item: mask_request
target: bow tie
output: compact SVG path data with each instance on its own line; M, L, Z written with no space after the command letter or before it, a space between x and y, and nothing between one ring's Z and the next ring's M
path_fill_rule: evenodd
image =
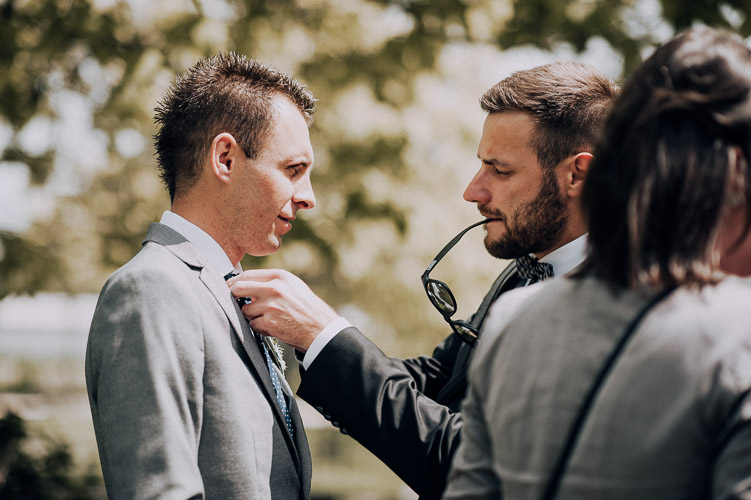
M531 280L531 283L537 282L554 276L552 264L539 262L537 258L526 255L515 259L517 267L517 274L523 278Z

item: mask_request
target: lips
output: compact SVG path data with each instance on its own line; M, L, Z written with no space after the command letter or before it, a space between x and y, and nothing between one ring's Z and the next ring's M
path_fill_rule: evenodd
M481 212L481 215L487 219L491 221L501 221L504 219L498 214L493 214L485 213Z
M503 213L498 210L489 209L487 206L477 206L478 210L481 215L487 219L499 220L503 220Z
M282 222L279 226L279 234L281 235L285 234L291 230L292 226L291 222L294 220L294 217L288 219L284 217L278 215L278 219Z

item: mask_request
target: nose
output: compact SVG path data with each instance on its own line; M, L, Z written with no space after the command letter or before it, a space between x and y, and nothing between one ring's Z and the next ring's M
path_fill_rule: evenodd
M486 204L489 200L489 194L487 190L484 186L484 181L483 183L484 175L483 168L480 168L468 185L464 191L463 198L468 202L480 204Z
M306 175L296 183L296 189L292 199L298 209L312 209L316 204L316 200L309 175Z

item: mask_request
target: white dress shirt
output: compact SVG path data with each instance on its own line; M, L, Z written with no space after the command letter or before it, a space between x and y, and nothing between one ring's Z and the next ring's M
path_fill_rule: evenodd
M551 264L553 267L554 276L563 276L571 271L583 262L586 253L587 235L585 234L553 251L541 258L540 262Z
M164 212L161 218L160 223L169 227L179 233L192 244L202 254L207 258L209 265L223 276L231 272L243 272L239 265L233 265L222 247L206 232L194 224L188 221L181 216L169 210Z

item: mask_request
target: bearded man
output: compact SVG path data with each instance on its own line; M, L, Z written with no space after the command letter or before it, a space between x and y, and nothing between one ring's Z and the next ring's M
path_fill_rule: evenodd
M464 192L464 200L475 203L483 217L486 230L485 246L490 254L500 259L514 259L496 280L477 311L468 321L451 320L456 305L447 285L429 278L428 273L464 232L442 250L422 277L428 295L452 328L451 334L429 355L405 360L390 358L313 293L300 279L280 270L250 270L229 282L235 295L254 298L243 310L255 331L276 337L296 347L302 359L302 379L297 394L316 408L336 426L368 448L423 498L439 498L444 490L452 459L460 441L462 422L460 408L467 389L467 367L490 305L508 290L571 271L584 260L586 227L580 211L580 194L594 142L611 101L617 91L613 83L586 65L564 61L517 72L487 90L480 102L487 114L478 150L481 167Z

